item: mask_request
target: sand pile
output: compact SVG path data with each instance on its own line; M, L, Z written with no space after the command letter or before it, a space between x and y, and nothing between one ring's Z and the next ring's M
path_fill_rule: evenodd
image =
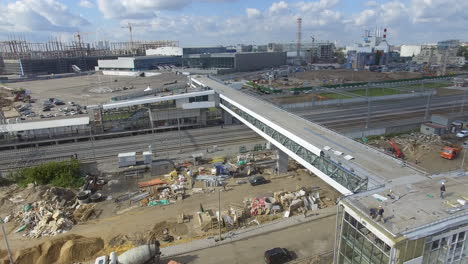
M15 264L61 264L74 263L93 259L97 253L104 247L104 241L100 238L88 238L81 236L72 234L49 240L35 247L25 249L18 251L13 254L13 259ZM0 256L2 256L0 263L5 264L9 263L7 255L0 251Z

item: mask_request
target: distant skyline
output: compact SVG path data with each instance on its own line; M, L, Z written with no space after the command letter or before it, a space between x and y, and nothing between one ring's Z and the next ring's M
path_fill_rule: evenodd
M388 28L388 42L393 45L434 43L441 40L452 39L468 40L468 0L406 0L396 1L380 0L376 1L350 0L291 1L243 0L15 0L0 0L0 40L5 40L13 34L24 36L28 41L45 41L52 37L57 37L64 41L72 40L74 32L81 31L85 42L92 42L101 40L118 41L129 41L129 30L123 27L129 22L136 25L134 29L134 39L143 40L178 40L181 46L197 46L242 44L265 44L271 42L294 42L296 38L296 17L302 17L303 42L310 42L313 35L315 39L337 41L339 45L348 45L359 42L365 29Z

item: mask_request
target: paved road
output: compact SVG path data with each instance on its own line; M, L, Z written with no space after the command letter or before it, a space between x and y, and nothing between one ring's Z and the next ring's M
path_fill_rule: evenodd
M263 255L264 251L275 247L283 247L292 251L296 254L298 259L314 256L333 249L336 220L336 215L331 216L292 227L239 241L215 247L189 253L176 257L170 258L185 264L207 264L230 263L234 264L257 263L263 263Z

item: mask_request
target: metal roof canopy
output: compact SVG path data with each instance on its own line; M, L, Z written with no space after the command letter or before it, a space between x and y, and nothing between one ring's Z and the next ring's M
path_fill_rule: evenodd
M74 126L85 125L89 125L90 117L80 117L78 118L74 118L62 119L42 121L28 122L23 123L7 124L0 125L0 132L14 132L32 130L43 129L63 127Z

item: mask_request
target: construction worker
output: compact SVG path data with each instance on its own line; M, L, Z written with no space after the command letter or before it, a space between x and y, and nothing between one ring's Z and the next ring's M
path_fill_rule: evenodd
M384 222L383 216L384 210L382 206L379 206L377 213L377 216L376 221L379 221Z
M441 199L444 199L445 194L446 190L446 187L444 182L443 181L440 187L440 195Z

